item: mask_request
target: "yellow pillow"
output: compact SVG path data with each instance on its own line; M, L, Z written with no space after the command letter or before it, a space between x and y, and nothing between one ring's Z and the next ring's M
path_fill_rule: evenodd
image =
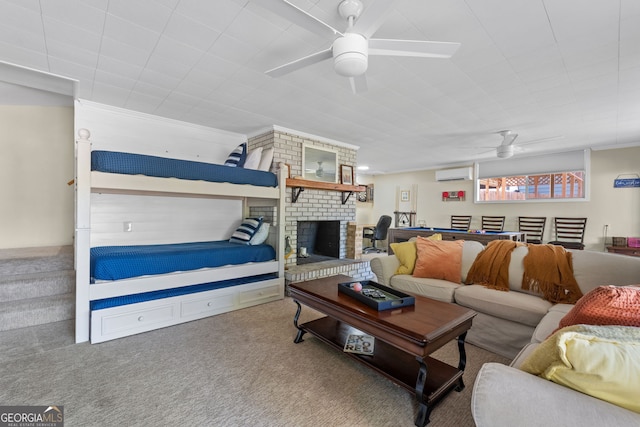
M414 270L417 257L417 252L415 239L410 241L399 243L391 243L390 246L392 250L400 262L400 266L396 270L395 274L412 274ZM437 241L442 240L442 236L439 232L427 237L427 239Z
M542 377L562 385L633 411L640 413L640 362L640 327L620 326L574 325L562 329L540 344L523 363L520 368L525 371Z

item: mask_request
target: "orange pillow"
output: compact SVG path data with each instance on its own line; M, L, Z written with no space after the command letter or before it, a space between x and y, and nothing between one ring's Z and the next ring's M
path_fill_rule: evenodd
M627 287L611 286L600 286L587 293L577 301L574 307L563 317L559 323L559 329L564 327L578 324L599 325L608 325L631 326L640 327L640 287L632 286Z
M456 283L461 283L462 252L464 241L460 240L452 241L434 241L419 237L416 239L417 258L416 263L413 273L414 277L430 278L447 280Z

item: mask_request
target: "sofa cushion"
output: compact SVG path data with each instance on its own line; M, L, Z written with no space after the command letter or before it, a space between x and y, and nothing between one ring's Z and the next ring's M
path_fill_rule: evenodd
M456 289L463 285L453 283L449 281L439 279L421 278L417 278L410 275L394 275L390 281L391 287L406 292L423 296L445 302L454 302L454 294Z
M529 343L521 349L519 353L514 357L509 366L519 369L522 364L534 351L541 343Z
M515 291L524 292L533 295L542 296L542 293L530 289L524 290L522 288L522 282L524 274L524 259L528 254L529 251L528 246L518 246L511 252L511 260L509 266L509 289Z
M538 346L521 365L521 369L532 374L541 376L552 381L636 412L640 412L640 364L636 361L640 360L640 327L613 326L573 325L560 330Z
M417 277L439 279L447 280L456 283L461 283L461 275L462 253L464 241L432 241L422 237L418 237L416 241L417 253L417 258L413 276Z
M417 256L416 238L413 238L406 242L394 243L390 244L391 249L398 259L400 263L400 265L395 273L398 274L412 274L414 270ZM429 240L436 241L442 240L442 236L439 232L426 238Z
M455 294L455 302L461 305L489 315L535 327L553 304L539 297L519 292L505 292L487 288L481 285L468 285L457 288Z
M557 304L550 308L547 314L542 319L536 328L531 339L531 343L539 343L547 339L553 332L557 330L560 321L574 306L570 304Z
M568 313L560 320L558 328L562 328L568 326L578 324L635 326L640 328L640 287L599 286L582 297Z
M640 263L637 258L607 253L584 250L572 251L574 275L581 290L585 294L599 286L606 285L615 285L620 286L637 284L640 277Z
M461 281L465 282L469 271L478 254L486 248L480 242L468 240L464 242L462 255L461 276Z

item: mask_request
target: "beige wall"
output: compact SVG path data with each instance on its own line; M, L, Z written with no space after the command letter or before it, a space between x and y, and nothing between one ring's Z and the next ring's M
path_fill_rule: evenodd
M66 245L73 244L74 224L74 187L66 184L74 178L74 164L73 107L0 106L0 217L0 249L10 248Z
M473 215L472 228L480 228L480 216L485 215L506 215L505 230L517 230L517 216L546 216L548 220L544 241L552 240L552 228L550 224L554 216L584 216L588 218L585 242L587 249L600 251L604 250L605 225L609 225L607 235L607 244L611 243L611 236L640 236L640 188L613 189L613 181L619 174L640 174L640 147L622 149L593 151L591 155L591 196L588 202L537 202L515 203L480 204L473 203L473 181L435 182L435 170L377 176L373 179L375 187L375 195L373 204L357 203L357 220L376 218L383 214L393 215L395 210L396 188L408 188L417 183L417 220L426 220L427 226L448 227L451 214L464 214ZM464 202L442 202L441 197L442 191L463 190L468 194Z

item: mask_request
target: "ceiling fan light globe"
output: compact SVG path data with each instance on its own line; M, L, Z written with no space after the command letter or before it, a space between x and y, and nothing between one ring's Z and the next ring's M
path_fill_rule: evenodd
M347 77L355 77L364 74L368 67L368 59L366 55L354 52L348 52L334 58L334 69L339 75Z
M340 75L347 77L355 77L364 74L368 67L368 40L361 35L354 33L348 33L334 41L332 49L334 60L334 70Z
M496 153L498 158L509 158L513 156L514 152L514 147L511 145L501 145L496 148Z

